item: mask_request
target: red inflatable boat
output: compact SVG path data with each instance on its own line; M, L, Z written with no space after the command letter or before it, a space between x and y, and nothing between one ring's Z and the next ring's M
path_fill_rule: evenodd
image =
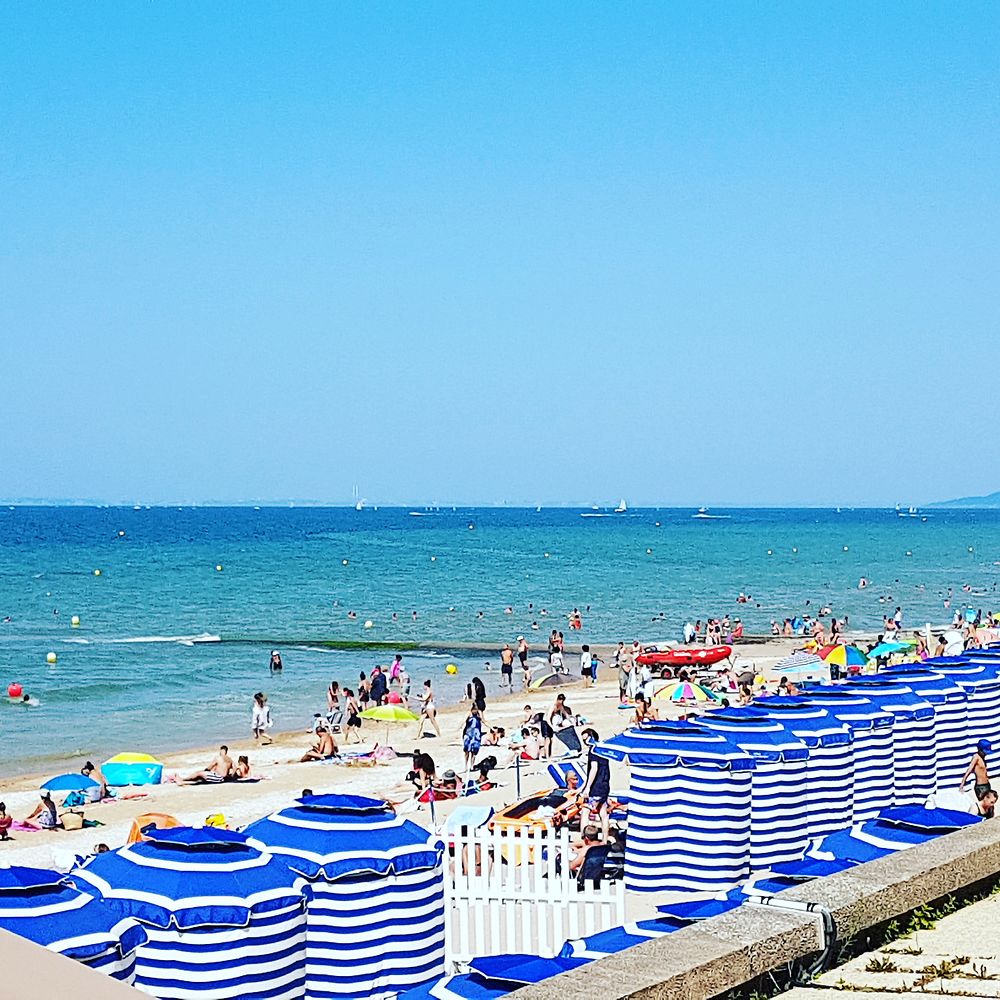
M731 656L732 652L732 647L728 645L713 646L659 650L650 649L641 654L635 659L639 665L679 667L688 666L707 666L715 664Z

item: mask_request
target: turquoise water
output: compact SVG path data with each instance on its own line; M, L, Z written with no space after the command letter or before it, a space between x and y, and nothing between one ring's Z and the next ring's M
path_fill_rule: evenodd
M925 521L882 510L717 510L718 520L693 519L691 510L640 510L583 518L580 510L462 509L455 510L306 508L19 508L0 508L0 616L12 619L0 627L0 682L18 681L42 703L37 709L0 704L4 770L29 770L54 757L207 744L246 733L252 692L268 691L277 728L304 727L323 704L328 681L354 682L359 672L391 659L390 650L327 650L311 644L321 640L431 642L439 651L405 652L415 688L430 675L442 701L452 700L489 655L450 652L448 643L471 642L494 648L522 632L539 644L576 607L584 614L580 642L677 636L684 620L727 613L742 617L749 632L765 632L771 620L829 605L856 626L874 626L899 603L909 625L951 617L941 605L949 586L955 590L954 605L992 608L1000 565L1000 511L932 511ZM266 671L270 645L281 647L287 669L277 680ZM442 667L453 660L461 668L458 679L447 678ZM740 590L754 597L749 605L734 602ZM59 655L54 668L44 662L49 650ZM864 592L856 587L861 575L872 581ZM219 642L194 642L192 637L218 637Z

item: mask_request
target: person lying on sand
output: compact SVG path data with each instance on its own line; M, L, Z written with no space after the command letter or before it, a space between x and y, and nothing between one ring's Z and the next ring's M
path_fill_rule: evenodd
M206 769L197 772L181 780L186 783L219 783L235 776L235 766L232 759L229 755L228 746L222 745L216 755Z
M327 726L321 724L317 729L318 742L302 756L299 762L306 762L331 759L339 753L339 749Z

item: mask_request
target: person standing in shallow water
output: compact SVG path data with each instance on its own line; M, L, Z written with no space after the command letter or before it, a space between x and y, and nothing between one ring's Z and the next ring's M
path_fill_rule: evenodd
M280 672L283 670L283 663L279 650L272 650L270 660L269 669L272 674Z

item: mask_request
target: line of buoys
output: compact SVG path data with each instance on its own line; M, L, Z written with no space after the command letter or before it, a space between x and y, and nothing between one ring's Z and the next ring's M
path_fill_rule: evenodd
M49 664L56 664L58 659L57 655L54 651L49 651L46 656L46 662Z

